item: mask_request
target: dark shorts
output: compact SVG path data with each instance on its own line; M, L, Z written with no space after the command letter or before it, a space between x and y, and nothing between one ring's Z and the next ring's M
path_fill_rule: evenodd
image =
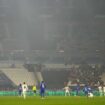
M41 91L40 89L40 93L44 93L45 91L43 88Z
M19 94L23 93L21 92L23 91L19 90Z
M84 95L88 95L88 91L83 92L86 94Z
M32 91L35 93L36 93L36 90Z

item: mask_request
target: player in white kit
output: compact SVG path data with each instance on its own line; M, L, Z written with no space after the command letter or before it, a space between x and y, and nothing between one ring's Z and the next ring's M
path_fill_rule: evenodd
M28 90L28 87L26 83L24 82L22 85L22 94L25 100L26 97L26 94Z
M103 90L101 84L98 88L99 92L99 95L102 96L102 94Z
M103 87L103 94L105 97L105 84Z
M66 95L70 96L70 91L69 93L70 89L69 86L67 86L63 88L65 91L65 96L68 96Z

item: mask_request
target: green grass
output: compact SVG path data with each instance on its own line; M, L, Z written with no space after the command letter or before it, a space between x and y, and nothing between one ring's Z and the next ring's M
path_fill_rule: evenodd
M105 97L96 97L92 98L80 97L67 97L63 96L59 97L55 96L51 97L53 96L46 97L45 99L41 99L41 98L37 96L38 97L28 97L25 99L22 98L24 97L7 97L3 96L5 97L0 97L0 105L105 105Z

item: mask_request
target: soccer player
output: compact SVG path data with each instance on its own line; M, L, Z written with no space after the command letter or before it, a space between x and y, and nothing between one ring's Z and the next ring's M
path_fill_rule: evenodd
M70 96L70 91L69 93L70 89L69 86L65 86L63 89L65 90L65 96Z
M103 87L103 94L105 97L105 84Z
M86 84L83 90L86 97L87 96L88 98L88 86Z
M34 94L34 97L36 95L36 91L37 89L35 84L32 88L32 90Z
M101 84L98 88L100 96L102 96L102 87Z
M26 83L24 82L22 85L22 94L25 100L26 97L26 94L28 90L28 87Z
M18 89L19 96L22 96L22 84L19 84Z
M93 97L92 89L89 85L88 88L88 97L92 97L91 98Z
M45 96L45 92L46 86L44 81L42 81L40 85L40 93L42 100Z

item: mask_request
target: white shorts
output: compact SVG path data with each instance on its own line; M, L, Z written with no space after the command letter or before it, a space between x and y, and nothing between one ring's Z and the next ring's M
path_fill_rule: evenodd
M65 93L69 93L68 89L67 91L66 89Z

